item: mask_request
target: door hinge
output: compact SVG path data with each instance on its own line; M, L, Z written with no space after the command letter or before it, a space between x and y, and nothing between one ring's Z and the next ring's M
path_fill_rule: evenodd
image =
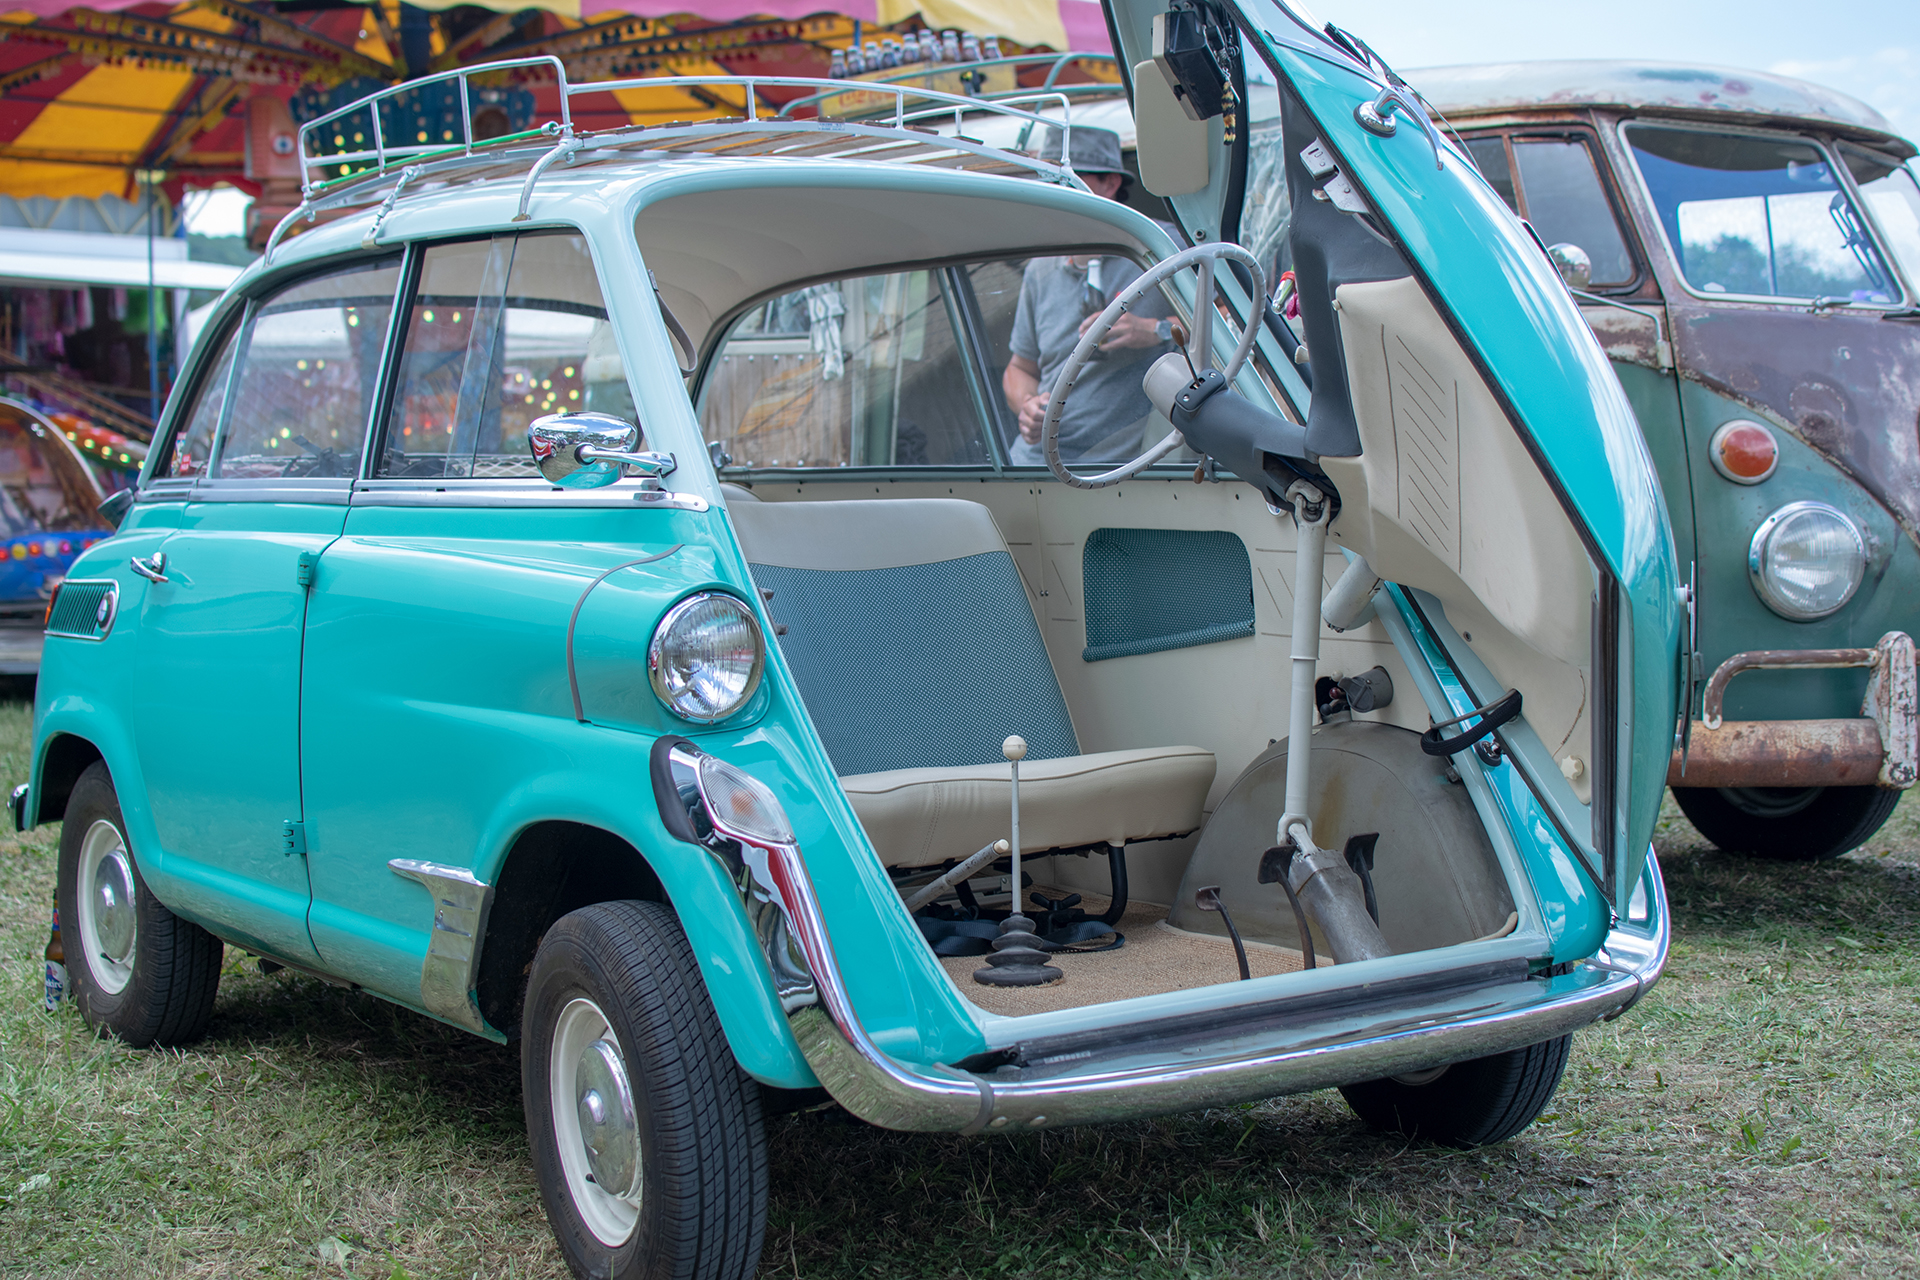
M280 827L280 842L283 855L290 856L298 854L303 856L308 852L303 821L284 821Z
M302 588L310 588L314 582L315 570L319 557L317 552L306 551L298 554L296 560L296 584Z

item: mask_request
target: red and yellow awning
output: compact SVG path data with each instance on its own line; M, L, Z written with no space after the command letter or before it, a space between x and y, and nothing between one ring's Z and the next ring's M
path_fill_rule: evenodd
M837 13L818 12L818 0L495 0L482 4L428 0L404 10L395 0L288 14L241 0L190 0L182 5L106 0L78 9L60 0L0 0L12 10L0 15L0 194L62 196L133 195L145 174L178 198L181 188L227 181L247 187L245 100L265 93L287 100L302 90L372 87L409 78L409 57L431 71L541 53L555 53L577 77L717 74L822 75L831 49L849 44L857 23L885 29L909 23L998 35L1017 48L1105 52L1107 35L1099 3L1089 0L836 0ZM711 95L666 88L621 92L617 107L635 122L696 118L729 110Z

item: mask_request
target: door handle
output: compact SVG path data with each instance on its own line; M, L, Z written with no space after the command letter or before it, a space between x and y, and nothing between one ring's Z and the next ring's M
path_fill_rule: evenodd
M169 581L165 573L166 559L164 552L157 552L147 560L134 556L130 558L130 567L135 573L151 582L158 583L165 583Z

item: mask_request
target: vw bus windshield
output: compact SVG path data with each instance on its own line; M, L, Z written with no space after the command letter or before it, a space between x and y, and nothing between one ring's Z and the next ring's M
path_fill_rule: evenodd
M1842 144L1841 154L1894 258L1904 272L1911 287L1920 288L1920 188L1911 169L1896 159L1864 148Z
M1684 278L1697 293L1826 300L1885 305L1898 301L1901 292L1873 244L1865 219L1840 185L1826 154L1816 145L1798 138L1635 124L1625 134Z

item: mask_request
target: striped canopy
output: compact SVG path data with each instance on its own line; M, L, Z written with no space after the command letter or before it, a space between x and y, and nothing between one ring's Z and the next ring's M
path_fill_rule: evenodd
M311 0L312 7L239 0L190 0L182 5L100 0L80 9L59 0L14 0L0 18L0 194L91 197L136 194L143 180L159 184L176 203L185 187L227 182L253 190L246 153L248 99L269 94L289 103L296 120L421 73L537 54L556 54L576 79L709 74L824 75L830 50L849 44L858 24L873 32L927 26L1001 36L1005 52L1109 50L1104 18L1097 0L832 0L838 12L819 12L815 0L495 0L482 4L429 0L403 5L391 0L345 7L336 0ZM588 127L726 115L729 104L703 92L664 88L615 94L617 116L581 120ZM519 86L536 108L550 108L538 82Z

